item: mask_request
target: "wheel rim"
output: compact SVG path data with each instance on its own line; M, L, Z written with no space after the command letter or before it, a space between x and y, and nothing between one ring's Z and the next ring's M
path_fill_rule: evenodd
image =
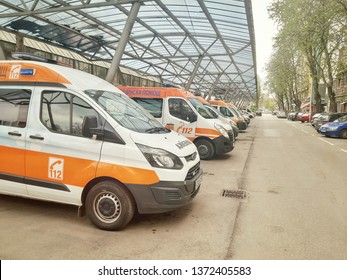
M208 147L205 145L200 145L198 148L198 150L200 157L204 157L208 155L209 151Z
M346 139L347 139L347 130L343 130L341 133L341 138Z
M97 217L100 221L108 223L112 223L116 221L120 216L121 212L121 204L119 198L113 193L105 191L101 193L95 198L93 206Z

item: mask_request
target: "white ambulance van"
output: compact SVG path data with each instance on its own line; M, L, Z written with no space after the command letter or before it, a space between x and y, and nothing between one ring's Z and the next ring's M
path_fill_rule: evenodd
M247 129L247 124L240 114L231 107L233 106L230 106L230 103L225 103L224 101L220 100L209 100L209 103L218 110L225 116L232 119L232 120L236 122L237 126L241 132Z
M203 97L199 96L194 96L202 105L203 103L204 108L206 108L209 113L220 120L224 123L228 123L231 127L233 131L234 137L234 139L238 136L239 132L239 130L236 123L231 119L225 116L219 111L214 107L206 100Z
M202 178L199 155L195 146L190 140L166 128L141 107L114 86L101 79L84 72L60 66L40 62L18 61L0 61L0 193L75 205L86 211L90 219L97 227L107 230L119 230L129 223L136 210L140 213L157 213L170 211L187 204L198 193Z
M199 153L201 159L210 159L217 154L222 154L230 152L233 148L234 143L229 137L227 129L222 122L211 115L204 117L200 114L188 100L189 92L175 87L135 87L119 86L117 87L146 109L165 126L183 135L195 143L198 149ZM227 125L232 132L231 126Z

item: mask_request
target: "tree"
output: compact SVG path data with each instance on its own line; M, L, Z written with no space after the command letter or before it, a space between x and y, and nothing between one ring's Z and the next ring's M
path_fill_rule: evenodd
M318 25L321 26L321 30L320 45L322 49L322 58L323 58L321 66L322 78L327 88L328 97L330 102L329 112L337 112L337 106L335 96L333 89L334 77L336 76L338 69L338 53L344 41L346 17L341 5L334 0L330 1L319 0L320 4L319 17L317 21Z
M319 82L322 78L327 88L331 107L328 109L331 111L336 111L336 106L335 95L333 91L333 81L337 71L337 54L342 42L344 29L346 21L346 2L339 0L275 0L269 10L272 18L277 21L280 27L279 37L288 38L295 49L305 55L307 65L311 76L313 96L316 102L315 111L320 112L322 108L321 103L321 97L319 91Z
M274 93L276 102L281 110L289 111L294 110L299 111L301 106L301 101L306 98L308 90L308 72L303 55L295 49L293 45L288 41L288 37L279 35L274 46L274 51L270 60L266 67L268 75L266 85L269 91Z

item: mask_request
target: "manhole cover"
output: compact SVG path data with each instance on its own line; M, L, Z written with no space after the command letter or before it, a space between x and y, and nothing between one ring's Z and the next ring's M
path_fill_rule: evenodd
M222 196L231 198L244 199L246 198L246 192L243 190L223 190L222 195Z

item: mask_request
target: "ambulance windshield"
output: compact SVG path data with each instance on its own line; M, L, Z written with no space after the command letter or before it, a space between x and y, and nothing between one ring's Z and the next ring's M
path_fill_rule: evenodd
M86 90L85 93L94 100L114 119L122 126L136 132L145 133L167 133L171 131L161 125L152 115L147 112L139 105L128 97L121 93L98 90Z
M194 107L203 118L208 119L212 119L216 118L211 114L201 102L194 98L189 98L189 101Z

